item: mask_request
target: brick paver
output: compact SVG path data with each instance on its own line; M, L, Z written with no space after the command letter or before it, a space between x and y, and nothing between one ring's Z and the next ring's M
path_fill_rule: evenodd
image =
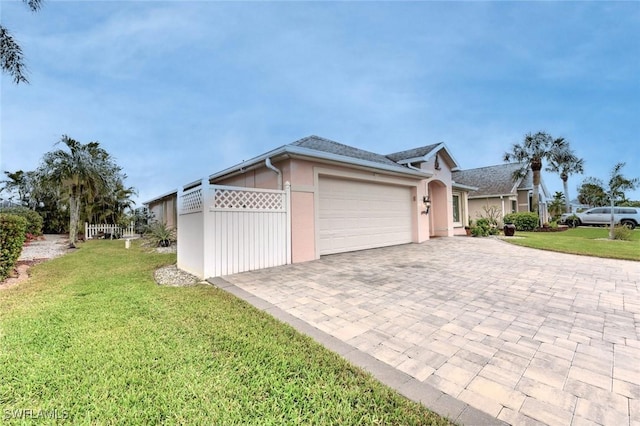
M561 254L517 247L498 240L455 237L433 239L428 242L328 256L316 261L233 275L225 280L368 355L424 384L423 390L409 389L407 383L402 384L406 395L421 395L433 388L443 395L427 401L418 396L427 406L456 414L458 420L473 423L473 414L464 410L465 404L510 424L591 425L640 425L640 262L622 261Z

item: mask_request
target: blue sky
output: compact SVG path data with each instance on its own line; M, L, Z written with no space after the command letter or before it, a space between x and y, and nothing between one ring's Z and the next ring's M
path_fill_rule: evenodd
M22 2L1 0L1 19L24 48L31 85L14 85L8 75L2 75L0 123L0 169L10 171L35 169L42 156L65 134L82 142L97 141L115 157L128 176L127 185L139 189L138 203L277 147L313 134L381 154L444 141L464 169L501 164L503 154L527 133L542 130L567 139L585 161L585 175L571 177L568 184L573 197L584 176L606 179L615 162L626 161L625 176L640 177L640 2L369 2L45 1L42 11L32 14ZM563 190L560 179L546 172L546 184L551 192ZM640 201L640 190L627 195Z

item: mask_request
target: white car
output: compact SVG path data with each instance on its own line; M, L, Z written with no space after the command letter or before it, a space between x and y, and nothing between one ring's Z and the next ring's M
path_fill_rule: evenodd
M580 213L570 214L566 213L562 215L560 221L572 227L583 225L609 225L611 218L611 207L595 207ZM640 224L640 208L634 207L614 207L614 224L620 224L633 229Z

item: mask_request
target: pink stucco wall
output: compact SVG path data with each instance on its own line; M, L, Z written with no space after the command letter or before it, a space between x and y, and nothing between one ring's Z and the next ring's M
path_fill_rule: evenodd
M291 192L291 221L292 231L291 235L292 253L292 262L297 263L316 259L315 246L315 209L314 194L309 192Z
M430 199L431 199L431 213L429 216L429 235L444 237L454 235L452 197L452 184L451 165L441 156L439 156L439 169L435 169L435 156L428 161L422 164L421 169L434 174L431 178L427 180Z
M431 236L453 236L455 231L453 227L452 208L451 173L450 165L440 157L440 170L435 170L433 159L421 165L424 170L435 174L433 178L421 181L400 176L389 175L375 171L298 159L286 159L272 164L282 171L282 181L291 183L292 261L297 263L319 258L316 249L316 204L318 195L317 180L319 175L327 175L353 179L384 182L405 185L411 189L413 216L413 226L412 241L417 242L427 241ZM216 184L224 185L274 189L278 187L277 173L263 166L229 178L217 181ZM428 215L424 214L423 196L431 196L431 210Z

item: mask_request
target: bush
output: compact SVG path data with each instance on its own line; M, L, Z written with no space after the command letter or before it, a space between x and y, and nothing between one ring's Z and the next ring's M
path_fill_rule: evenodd
M516 230L521 231L531 231L537 228L539 224L539 218L537 213L529 212L520 212L518 213L512 213L505 215L503 219L504 223L512 223L516 226Z
M615 226L613 230L613 238L616 240L632 241L632 235L633 231L629 228L626 226L618 225L620 226Z
M152 244L156 246L167 246L173 241L175 241L176 234L175 229L168 227L166 223L162 222L154 222L148 226L144 236Z
M35 211L30 209L26 207L10 207L12 208L3 209L0 213L10 214L22 217L27 220L27 227L26 232L34 236L38 236L42 235L43 223L43 219L41 215Z
M25 239L27 226L27 220L20 216L0 213L0 281L4 280L12 271L21 253Z
M471 229L471 235L475 237L485 237L491 235L497 235L499 232L499 230L495 224L491 223L489 219L485 218L477 219L476 224Z

